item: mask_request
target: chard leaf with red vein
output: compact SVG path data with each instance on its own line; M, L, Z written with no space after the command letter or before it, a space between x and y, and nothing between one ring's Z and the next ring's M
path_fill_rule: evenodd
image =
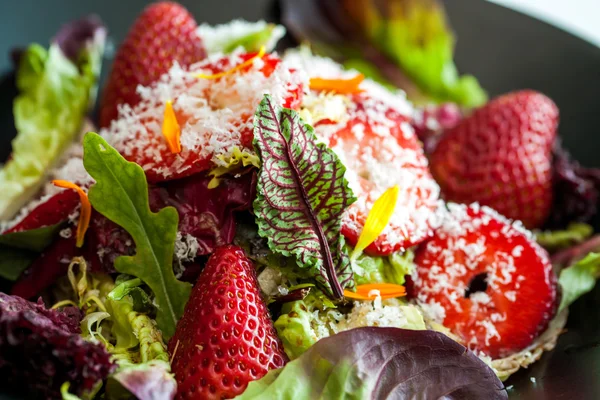
M312 127L304 122L295 111L276 106L267 94L259 106L254 119L254 143L262 163L259 174L254 209L260 236L268 239L269 248L285 256L295 257L299 266L310 269L321 286L336 299L343 298L343 288L352 288L354 284L349 257L344 245L344 240L340 232L342 213L356 200L344 176L346 169L332 150L317 140Z
M176 209L172 207L166 207L155 213L150 210L149 203L148 186L143 170L139 165L127 161L99 135L89 132L84 138L84 165L88 173L97 181L89 190L88 197L95 210L120 226L130 234L136 246L136 254L132 256L120 256L115 260L114 267L118 272L136 276L149 286L155 296L157 309L156 323L167 339L173 335L177 321L181 316L191 291L191 285L176 279L173 270L172 263L179 218Z
M258 381L251 382L246 390L237 400L271 399L275 400L286 399L304 400L335 399L482 399L492 400L509 398L501 382L487 365L464 347L441 333L432 331L417 331L394 328L365 327L342 332L319 341L301 356L281 369L271 371Z

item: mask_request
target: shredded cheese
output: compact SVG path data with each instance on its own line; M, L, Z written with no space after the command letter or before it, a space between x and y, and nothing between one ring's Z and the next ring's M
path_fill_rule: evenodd
M81 203L81 207L78 224L77 223L76 240L76 247L82 247L84 241L84 237L89 225L91 217L91 212L92 208L86 193L82 188L75 184L71 182L63 180L53 180L52 182L55 186L67 189L71 189L75 190L78 194L80 198Z

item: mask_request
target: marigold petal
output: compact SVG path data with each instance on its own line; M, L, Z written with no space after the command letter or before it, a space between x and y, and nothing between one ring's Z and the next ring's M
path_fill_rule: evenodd
M244 68L252 65L255 60L261 58L265 55L266 51L265 46L261 46L259 52L254 56L242 63L228 70L214 74L210 75L201 73L195 75L196 78L205 79L217 79L222 77L233 73Z
M76 247L82 247L85 235L89 226L92 208L86 193L81 187L71 182L63 180L53 180L52 183L58 187L75 190L78 194L80 198L81 206L78 224L77 223L76 240Z
M406 291L404 286L390 283L379 283L375 284L370 284L358 285L355 292L344 290L344 297L356 300L373 300L377 296L370 294L374 291L379 291L379 296L383 299L387 299L391 298L402 297L406 295Z
M163 136L164 136L170 151L175 154L181 153L181 143L180 139L181 131L177 118L172 105L172 101L168 100L165 105L164 115L162 129Z
M337 79L315 78L310 78L310 89L318 91L327 91L342 94L353 94L362 92L359 86L364 79L364 74L358 74L354 77L349 79Z

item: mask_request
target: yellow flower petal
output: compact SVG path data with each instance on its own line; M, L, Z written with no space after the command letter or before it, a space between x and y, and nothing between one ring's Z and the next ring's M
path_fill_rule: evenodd
M376 240L388 224L394 212L398 198L399 192L399 186L395 185L387 190L375 201L371 210L368 215L364 226L354 250L351 255L351 259L354 260L361 254L363 250Z
M170 151L175 154L181 153L181 144L180 140L181 130L174 111L172 104L170 100L166 102L165 106L162 130L163 135L165 138Z
M78 224L77 223L76 240L76 247L82 247L84 241L84 237L89 225L91 217L91 212L92 208L87 195L82 188L75 184L71 182L63 180L53 180L52 182L55 186L68 189L72 189L76 191L80 198L81 206Z
M259 51L255 56L240 64L226 71L211 75L200 73L195 75L196 78L207 79L217 79L222 77L233 73L239 70L249 66L253 64L254 60L261 58L265 55L266 51L265 46L262 46Z

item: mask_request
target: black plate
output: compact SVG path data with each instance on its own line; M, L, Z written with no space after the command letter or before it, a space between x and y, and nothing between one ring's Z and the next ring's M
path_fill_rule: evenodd
M577 159L588 166L600 166L600 99L600 49L574 36L537 20L481 0L446 1L450 19L459 38L456 57L460 70L475 75L492 96L515 89L530 88L544 92L556 101L561 111L560 132L565 144ZM593 293L586 296L572 306L568 324L568 332L560 338L557 348L529 369L516 374L508 383L511 398L532 399L600 399L600 285ZM35 40L45 45L63 22L94 12L99 14L110 29L111 36L117 44L123 37L136 15L149 1L139 0L106 0L95 2L76 0L49 0L0 1L0 56L0 70L6 74L0 86L0 157L6 156L10 150L9 141L14 130L12 123L11 102L14 93L10 79L10 67L9 50L16 46L24 46ZM271 0L181 0L200 22L221 23L236 18L255 20L262 18L274 18Z

